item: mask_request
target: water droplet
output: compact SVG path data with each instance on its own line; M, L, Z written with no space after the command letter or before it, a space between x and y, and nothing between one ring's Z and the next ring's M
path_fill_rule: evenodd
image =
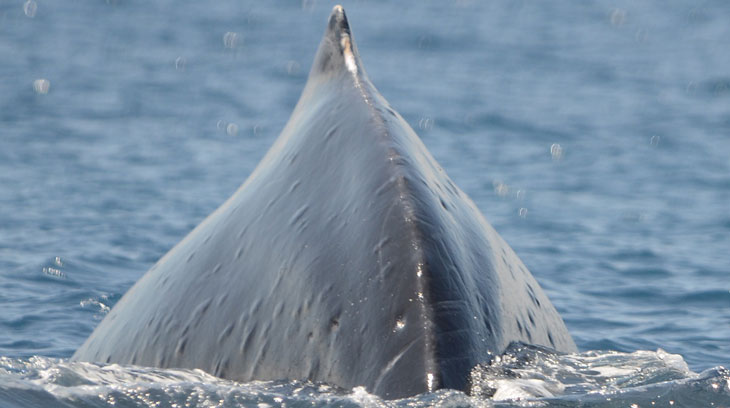
M563 155L563 149L560 145L560 144L555 143L551 145L550 150L551 155L554 161L555 160L561 160Z
M405 326L405 321L402 319L400 318L396 320L395 328L394 331L398 331L403 329Z
M524 191L526 190L518 189L515 194L515 198L519 201L520 201L524 200L526 192Z
M650 144L652 147L656 147L659 145L660 141L660 136L656 135L652 135L650 139Z
M49 276L64 278L65 278L65 274L60 270L55 268L49 267L43 267L43 270L42 268L43 273Z
M24 3L23 9L26 16L30 18L34 18L36 14L37 10L37 4L34 0L29 0Z
M238 34L234 32L226 32L223 37L223 42L225 47L231 49L236 48L238 41Z
M614 9L611 14L610 19L611 24L615 26L620 26L624 24L626 19L626 11L621 9Z
M524 219L525 218L527 217L528 212L527 208L522 207L522 208L519 209L518 213L520 217Z
M315 5L315 0L302 0L301 5L302 9L304 10L311 11L314 9Z
M42 79L36 79L33 83L33 88L36 93L41 94L47 94L49 90L50 86L50 82L46 79L40 78Z
M226 133L230 136L234 136L238 133L239 127L234 123L229 123L226 127Z
M222 120L218 120L216 126L218 130L225 130L227 125L225 121L221 119Z
M183 57L177 57L175 61L175 69L179 71L185 71L186 63L186 59Z
M287 62L287 71L288 75L295 75L299 73L300 69L301 68L299 63L295 61L291 60Z
M493 183L493 187L496 194L500 197L504 197L508 195L509 193L509 186L505 184L500 181L494 181Z
M419 121L418 125L420 129L427 131L432 129L433 127L434 122L432 118L428 117L422 117Z

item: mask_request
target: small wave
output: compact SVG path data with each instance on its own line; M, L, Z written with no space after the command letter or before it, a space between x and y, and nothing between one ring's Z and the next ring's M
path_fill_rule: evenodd
M0 357L0 406L159 407L222 407L227 406L278 407L407 407L454 406L497 407L520 406L699 406L727 406L730 402L730 371L720 367L697 374L691 371L681 356L659 350L624 353L609 351L593 351L576 354L559 354L543 348L515 344L503 355L494 359L492 363L475 367L471 374L470 395L455 390L441 390L395 401L382 400L362 387L346 390L320 383L293 381L255 381L244 383L220 379L200 370L164 369L112 364L104 365L41 357L23 359Z
M730 404L730 371L721 367L707 370L699 374L692 372L682 357L662 350L625 353L613 351L592 351L575 354L559 354L543 348L514 343L504 355L494 359L492 363L475 367L472 371L470 394L498 401L516 402L521 401L540 402L539 406L671 406L689 401L703 401L709 404L724 405Z
M693 304L702 305L715 304L723 306L730 304L730 291L726 290L708 290L704 291L698 291L685 294L678 300L684 304Z

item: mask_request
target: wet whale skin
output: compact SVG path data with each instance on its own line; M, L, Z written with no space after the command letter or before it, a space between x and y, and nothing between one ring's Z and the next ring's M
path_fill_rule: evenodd
M242 381L288 379L323 381L343 387L365 386L368 391L387 398L399 398L441 388L466 389L470 369L518 340L571 353L576 347L558 313L523 263L480 213L472 201L448 177L411 128L370 83L359 56L343 9L334 8L302 95L281 135L244 184L222 205L157 262L117 303L74 356L73 360L184 368L199 368L220 377Z

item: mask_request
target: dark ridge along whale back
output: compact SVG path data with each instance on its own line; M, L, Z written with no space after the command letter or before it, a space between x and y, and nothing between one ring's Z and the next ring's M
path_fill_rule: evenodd
M386 398L399 398L441 388L466 389L470 369L517 341L550 347L568 353L576 348L562 320L532 275L471 201L447 176L408 124L395 112L369 81L359 57L343 9L337 5L332 12L303 93L281 135L243 185L229 199L160 259L121 299L73 356L74 360L164 367L199 368L220 377L241 381L291 379L321 381L348 388L358 386Z

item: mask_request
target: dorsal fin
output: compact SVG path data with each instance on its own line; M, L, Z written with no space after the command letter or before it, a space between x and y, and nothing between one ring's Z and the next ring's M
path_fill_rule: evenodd
M312 66L309 76L311 78L321 75L338 74L349 72L350 74L365 77L360 58L350 28L344 9L340 5L336 5L331 12L326 30L319 47Z
M243 185L232 196L153 266L119 301L75 354L72 360L197 369L236 381L294 379L327 382L347 389L360 386L383 398L401 398L441 388L466 390L472 367L502 353L511 342L525 342L571 352L577 350L560 316L522 262L483 217L472 201L450 180L408 124L389 105L366 78L343 9L337 5L332 12L306 87L282 134Z

